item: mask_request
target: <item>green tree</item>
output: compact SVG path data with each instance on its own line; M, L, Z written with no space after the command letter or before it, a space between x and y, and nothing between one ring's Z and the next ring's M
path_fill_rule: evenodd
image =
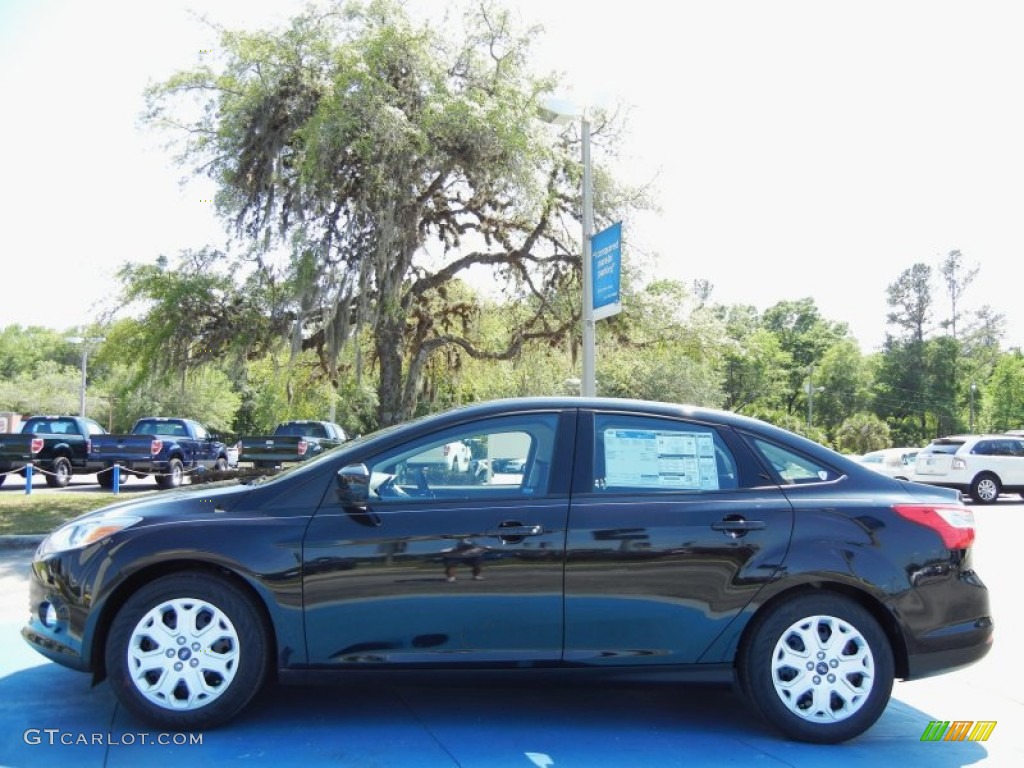
M977 431L1001 431L1024 428L1024 357L1020 350L1013 350L1000 358L990 379L980 391L976 404L980 414L980 423Z
M60 364L52 360L45 360L36 363L31 370L21 372L9 380L0 380L0 411L11 411L26 415L41 414L75 414L79 413L81 377L80 368ZM89 415L102 421L107 413L101 391L92 387L87 400L87 411Z
M871 390L873 382L873 369L870 363L863 355L857 342L850 337L839 341L825 351L815 371L814 386L822 386L822 391L815 394L813 406L815 424L820 425L831 434L854 414L869 412L871 404Z
M68 337L76 335L70 332L66 334L54 329L35 326L26 327L11 325L0 330L0 380L14 378L20 374L31 371L42 361L52 361L61 366L78 365L79 353L76 345L68 341Z
M822 317L813 299L809 297L795 301L781 301L766 310L761 319L761 325L779 340L780 349L788 355L788 363L784 368L788 383L788 393L785 404L787 412L794 413L801 405L804 410L809 396L807 385L819 386L818 382L812 381L814 368L822 359L828 349L848 337L848 327L845 323L831 322Z
M183 161L217 182L216 209L252 246L247 265L262 282L281 289L273 313L290 321L296 345L315 349L333 381L339 356L355 329L372 328L381 425L402 421L414 412L425 368L435 354L454 346L473 358L512 359L530 339L565 335L576 317L559 312L563 299L579 289L579 260L568 222L579 217L579 161L571 128L559 140L535 118L540 101L556 82L534 76L527 67L530 42L537 30L516 31L508 13L484 3L467 14L465 37L447 41L433 27L412 25L399 3L379 0L366 5L333 3L325 12L308 10L281 33L222 32L225 67L219 73L207 66L175 75L149 91L149 122L183 127ZM512 301L529 302L535 311L494 347L485 347L458 322L464 308L445 301L445 287L479 264L492 269ZM637 199L615 192L606 175L597 174L598 214L612 206L630 207ZM197 119L182 118L179 97L198 98L204 107ZM613 128L596 115L595 136L599 139Z
M872 413L857 413L844 420L835 432L835 442L837 450L845 453L862 454L872 451L891 447L891 433L888 425Z

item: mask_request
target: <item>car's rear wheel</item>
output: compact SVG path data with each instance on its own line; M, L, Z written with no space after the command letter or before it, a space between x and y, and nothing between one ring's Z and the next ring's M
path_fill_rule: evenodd
M894 676L894 662L891 647L880 625L863 607L839 595L805 595L780 604L756 620L738 658L739 688L763 718L791 738L816 743L839 743L863 733L880 717L890 698Z
M64 456L59 456L54 458L50 473L45 475L46 484L50 487L58 487L62 488L68 486L73 475L72 465L69 459Z
M266 681L269 655L268 634L253 599L229 583L196 572L165 576L143 587L126 601L113 621L105 651L106 670L114 692L126 708L153 725L170 730L188 730L212 727L227 721L243 709Z
M990 504L996 502L1001 492L1001 485L998 478L994 474L988 473L982 473L975 478L972 483L970 489L970 496L976 503L983 504Z
M168 461L166 472L162 475L158 475L156 479L157 484L160 488L167 489L179 487L182 483L184 476L183 464L179 458L173 458Z
M114 484L114 474L113 469L107 469L97 473L97 481L100 487L107 489L113 488ZM127 481L129 474L124 468L120 468L118 472L119 480L119 485L124 485Z

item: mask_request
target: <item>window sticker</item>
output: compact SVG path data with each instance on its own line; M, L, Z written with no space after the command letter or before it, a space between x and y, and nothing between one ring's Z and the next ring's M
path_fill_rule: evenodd
M669 431L608 429L604 435L605 465L605 481L607 486L676 489L720 489L713 433L707 432L684 433Z

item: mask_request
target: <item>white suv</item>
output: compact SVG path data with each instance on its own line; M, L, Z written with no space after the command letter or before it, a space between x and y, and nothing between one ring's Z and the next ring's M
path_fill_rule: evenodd
M965 435L945 437L933 441L918 453L913 471L910 477L912 481L956 489L971 496L974 501L980 504L994 503L1002 492L1016 492L1024 496L1024 438L1008 435L990 434L986 435Z

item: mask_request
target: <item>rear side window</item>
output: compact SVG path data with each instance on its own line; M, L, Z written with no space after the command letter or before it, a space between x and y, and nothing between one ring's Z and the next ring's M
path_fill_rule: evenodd
M1024 445L1020 441L1009 439L995 439L989 440L979 441L970 452L976 455L1001 456L1024 456Z
M758 451L775 472L782 484L801 484L837 481L842 475L833 469L810 458L783 446L756 437L751 439Z

